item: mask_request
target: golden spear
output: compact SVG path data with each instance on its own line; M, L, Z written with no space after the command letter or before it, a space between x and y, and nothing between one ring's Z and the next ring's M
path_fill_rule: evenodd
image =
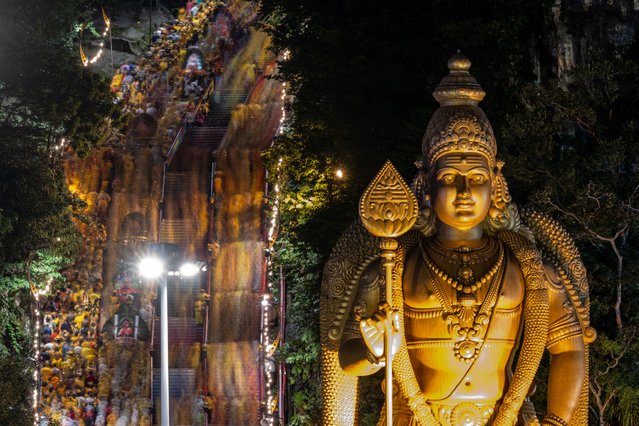
M367 188L360 199L359 212L364 227L373 235L381 238L380 244L381 254L385 271L385 294L386 302L390 308L386 310L383 321L384 329L384 343L386 395L386 416L387 426L392 426L392 362L393 358L392 345L393 335L399 332L398 324L392 320L398 312L393 306L392 290L394 286L392 272L395 263L394 259L398 245L396 238L409 231L413 226L416 220L418 212L417 200L406 183L390 161L387 161ZM367 322L362 320L360 328Z

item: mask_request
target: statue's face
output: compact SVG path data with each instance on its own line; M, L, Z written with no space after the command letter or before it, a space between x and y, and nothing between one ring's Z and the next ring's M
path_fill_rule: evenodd
M488 161L483 155L471 153L453 153L442 156L434 164L435 169L431 183L431 195L434 212L440 221L454 228L464 230L472 228L481 223L488 213L491 204L492 178Z

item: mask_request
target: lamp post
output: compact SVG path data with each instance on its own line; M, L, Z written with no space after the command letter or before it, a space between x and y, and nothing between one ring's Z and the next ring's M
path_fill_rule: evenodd
M140 260L139 267L140 274L145 278L156 281L159 286L160 296L160 349L161 361L160 365L161 379L161 390L160 394L161 404L161 425L166 426L170 425L169 394L169 358L168 349L169 345L168 332L168 276L187 277L194 276L202 270L201 263L184 262L176 269L177 246L169 243L148 244L148 255Z

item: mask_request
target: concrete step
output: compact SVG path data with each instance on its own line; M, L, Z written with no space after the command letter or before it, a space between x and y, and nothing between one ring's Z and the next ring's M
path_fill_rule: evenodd
M197 225L193 219L170 218L172 219L163 219L162 222L160 241L180 245L187 244L190 240L190 235L193 229L197 229Z
M195 318L189 317L168 317L169 335L169 341L171 346L176 345L199 343L201 343L203 338L203 325L197 325ZM160 319L156 318L154 326L155 333L154 331L153 347L159 354L160 344Z
M187 396L194 397L195 388L195 370L183 368L181 369L169 369L169 393L171 398L181 399ZM161 384L161 377L160 368L153 368L153 400L157 402L157 406L159 406L159 399Z

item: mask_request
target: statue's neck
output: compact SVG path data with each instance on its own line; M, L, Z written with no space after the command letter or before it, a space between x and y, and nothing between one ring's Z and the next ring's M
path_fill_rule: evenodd
M478 248L484 245L483 228L482 224L479 224L472 228L468 229L460 229L452 227L441 222L439 222L435 235L438 241L443 245L452 249L458 248L462 246L473 248Z

